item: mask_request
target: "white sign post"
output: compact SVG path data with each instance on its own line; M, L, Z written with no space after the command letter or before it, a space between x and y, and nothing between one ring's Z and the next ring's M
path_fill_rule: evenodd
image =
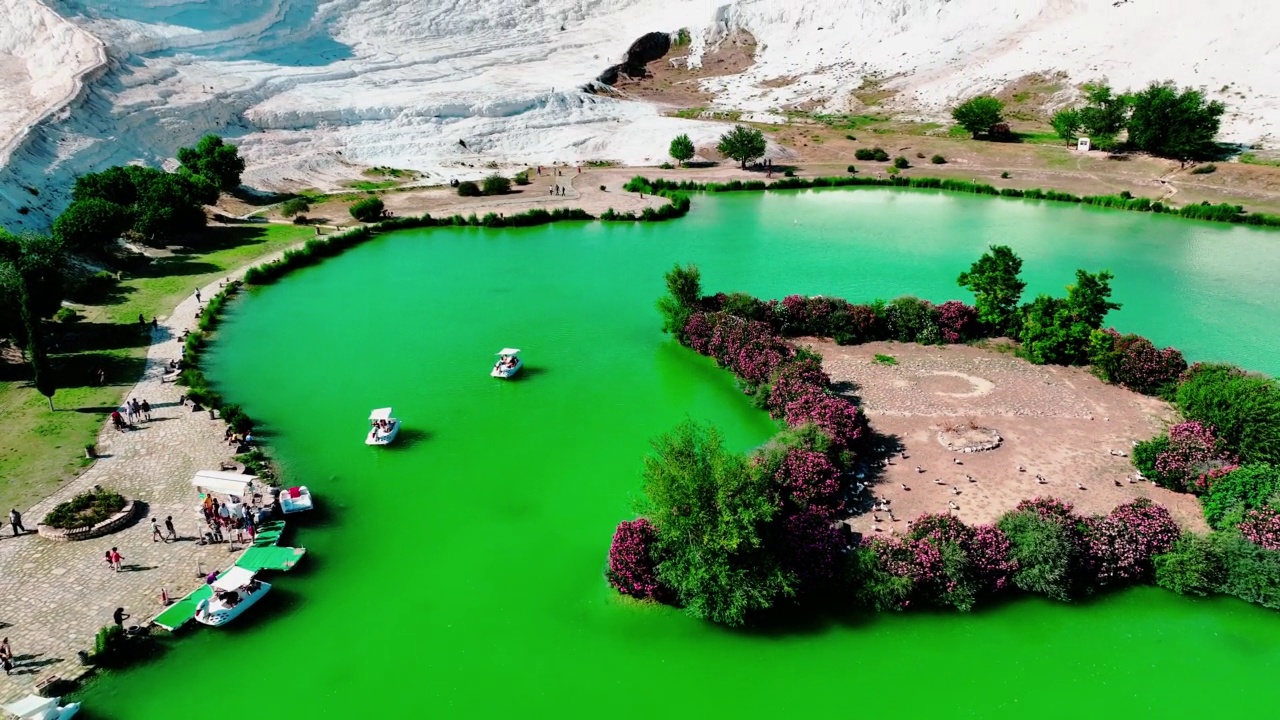
M1089 137L1080 137L1077 141L1077 152L1089 152L1091 148L1091 142Z

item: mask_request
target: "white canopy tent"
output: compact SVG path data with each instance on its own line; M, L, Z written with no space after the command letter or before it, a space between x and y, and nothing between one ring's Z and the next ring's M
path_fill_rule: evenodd
M513 356L517 355L520 351L519 349L511 348L504 348L497 354L500 356Z
M218 493L231 496L244 497L252 495L255 491L254 484L258 477L251 475L246 475L233 472L204 470L196 473L192 480L192 485L201 491Z
M374 409L371 413L369 420L375 422L379 420L388 420L392 419L392 407L385 407L387 408Z
M235 590L247 584L254 579L255 575L253 571L238 566L234 566L225 572L212 584L212 588L216 591L230 591Z

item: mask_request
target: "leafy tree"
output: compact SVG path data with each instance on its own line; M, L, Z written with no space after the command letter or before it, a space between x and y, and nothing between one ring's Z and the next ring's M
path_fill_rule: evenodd
M1137 148L1158 156L1176 159L1185 165L1187 161L1214 157L1216 149L1215 138L1219 130L1221 118L1225 111L1225 105L1217 101L1208 102L1199 90L1185 89L1180 92L1172 82L1154 83L1132 96L1133 111L1128 123L1128 141Z
M1128 96L1115 94L1107 84L1099 82L1084 85L1086 105L1079 110L1079 118L1082 129L1091 136L1099 146L1105 147L1111 145L1118 134L1125 128L1130 108L1130 100Z
M56 387L47 355L47 349L42 328L42 319L52 299L60 300L66 257L61 243L50 237L31 234L16 237L6 232L0 232L0 256L11 263L18 276L18 295L20 313L26 336L26 354L33 373L33 383L38 391L48 399L50 410L54 410L53 401Z
M994 125L1003 122L1003 103L994 97L988 96L979 96L970 99L953 109L952 116L955 121L975 138L982 134L988 134Z
M1280 469L1264 463L1255 463L1239 467L1212 482L1207 493L1201 499L1206 519L1211 526L1219 529L1236 525L1246 511L1270 505L1280 505Z
M1010 557L1016 564L1017 569L1013 572L1013 584L1022 590L1041 594L1053 599L1065 601L1070 599L1073 548L1072 541L1066 530L1059 524L1039 516L1032 510L1022 510L1006 514L997 523L997 527L1007 535L1010 543Z
M87 253L101 253L111 248L122 233L132 225L128 210L113 202L97 198L91 198L74 202L55 219L52 226L52 235L69 250Z
M476 197L482 194L479 185L473 181L463 181L457 185L457 194L462 197Z
M717 146L718 151L725 156L740 162L742 170L746 168L747 163L763 156L767 146L762 132L758 129L737 125L733 129L722 135Z
M668 294L658 300L658 308L663 317L663 331L681 337L690 316L697 307L701 297L700 270L692 264L681 268L678 264L665 274L665 278Z
M777 599L795 594L795 579L768 545L779 500L769 480L744 457L727 451L717 430L688 421L653 442L656 454L646 458L642 484L645 499L643 510L658 529L655 554L659 559L656 571L661 584L672 589L680 603L695 617L741 626L752 613L770 608Z
M1169 552L1154 556L1155 581L1158 586L1186 595L1206 596L1217 592L1222 583L1224 572L1221 555L1210 538L1192 533L1184 533Z
M161 245L174 234L203 227L207 220L203 206L217 202L218 188L208 178L188 173L169 173L153 168L138 166L120 166L77 178L73 191L73 201L103 200L124 208L131 223L129 230L141 239L152 244Z
M500 195L510 192L511 180L499 174L495 173L484 178L481 185L484 195Z
M1074 109L1061 109L1051 117L1050 123L1059 137L1068 143L1074 143L1080 133L1082 122L1079 111Z
M349 210L352 217L360 221L369 223L378 221L382 218L384 211L384 203L379 197L368 197L354 203Z
M137 203L138 195L133 176L128 170L128 166L114 166L97 173L88 173L77 178L74 184L72 195L73 201L80 201L98 199L114 203L127 208Z
M1218 590L1223 593L1233 595L1247 601L1280 610L1280 551L1267 550L1254 544L1235 532L1217 532L1210 536L1215 552L1222 560L1223 578Z
M210 180L219 190L230 191L239 186L245 163L239 156L237 146L224 143L221 137L211 134L203 137L194 148L179 148L177 155L183 169L192 174L202 176Z
M1007 245L992 246L969 269L958 276L957 283L974 294L979 320L994 331L1011 335L1016 334L1018 327L1018 306L1025 284L1019 277L1022 261Z
M1191 368L1177 390L1175 397L1176 405L1185 417L1212 426L1229 451L1245 463L1261 462L1280 467L1280 389L1274 380L1260 376L1248 374L1234 366L1218 364L1198 364Z
M693 143L687 134L679 134L671 142L669 149L669 154L672 158L677 160L681 166L694 157L695 152L695 148Z
M1110 301L1111 291L1110 282L1114 277L1112 273L1106 270L1093 274L1081 269L1076 269L1076 283L1067 287L1066 307L1077 321L1083 322L1092 330L1099 329L1108 311L1120 309L1121 305Z
M303 213L308 212L311 208L309 201L304 197L296 197L284 202L281 206L281 214L285 217L291 217Z

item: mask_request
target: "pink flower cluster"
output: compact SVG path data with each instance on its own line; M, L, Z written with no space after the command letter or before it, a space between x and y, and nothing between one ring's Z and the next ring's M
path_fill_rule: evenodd
M803 357L784 365L774 377L766 405L773 418L781 418L785 416L787 404L816 388L822 389L828 387L830 383L829 377L822 369L820 361L812 357Z
M724 313L694 313L686 323L685 334L691 347L702 354L708 355L749 384L755 386L768 382L780 365L795 355L795 349L781 338L775 335L767 324L758 321L746 320Z
M813 583L827 583L837 579L842 567L842 554L846 543L838 527L833 524L828 517L817 508L810 509L790 515L785 519L783 527L788 554L787 564L795 573L801 585L811 587Z
M838 451L852 449L863 436L866 426L865 418L853 403L847 399L830 393L827 389L808 386L806 390L786 403L783 413L784 421L793 428L810 422L825 432L830 439L834 450Z
M1134 334L1122 335L1112 327L1104 331L1113 338L1112 357L1107 360L1106 374L1109 382L1122 385L1137 392L1152 395L1177 382L1182 373L1188 369L1185 359L1180 351L1173 347L1158 348L1147 338Z
M1239 467L1237 464L1227 464L1213 468L1206 472L1199 475L1194 482L1193 491L1199 494L1203 494L1207 493L1217 481Z
M926 540L890 537L877 537L868 541L868 545L875 553L885 571L899 577L910 578L917 587L945 581L944 566L942 556L937 546Z
M939 325L943 339L946 343L955 344L974 338L978 335L978 314L976 308L960 301L950 300L937 307Z
M843 507L842 495L844 490L841 469L831 462L826 454L812 450L797 447L789 449L774 475L774 479L794 506L807 509L821 517L831 520Z
M646 518L623 522L617 526L609 552L609 569L607 574L610 584L623 594L642 599L657 599L664 594L656 574L656 565L653 555L653 546L657 538L657 528Z
M1168 552L1181 536L1181 530L1166 509L1143 497L1119 506L1104 517L1096 518L1089 524L1088 549L1098 581L1103 584L1118 582L1132 582L1148 578L1152 571L1152 557L1156 554Z
M1280 550L1280 512L1273 507L1267 506L1262 508L1251 510L1246 513L1238 528L1244 537L1250 541L1267 550Z
M1231 463L1224 453L1212 427L1197 421L1187 421L1172 426L1168 432L1169 446L1157 456L1155 466L1162 482L1172 489L1184 491L1194 487L1196 479L1216 468Z
M1006 534L994 525L967 526L957 517L947 514L925 514L917 518L912 524L911 537L941 546L947 543L955 543L968 557L984 589L991 591L1003 589L1008 583L1017 565L1010 557L1010 544Z

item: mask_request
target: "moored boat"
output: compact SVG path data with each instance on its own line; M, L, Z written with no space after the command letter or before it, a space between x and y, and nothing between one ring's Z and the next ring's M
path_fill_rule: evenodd
M518 355L521 350L513 348L505 348L498 353L499 359L492 369L491 376L496 378L509 379L515 376L524 365Z
M200 601L196 608L195 619L204 624L212 626L225 625L240 615L250 606L255 603L271 589L270 584L257 579L255 572L235 565L211 583L212 595Z
M80 708L80 703L69 703L64 706L59 704L61 697L43 697L33 694L3 706L6 712L21 720L67 720L76 714Z
M392 416L392 407L387 407L373 410L369 418L371 428L365 439L366 445L389 445L396 437L400 429L401 422Z
M311 494L306 486L299 486L280 490L278 500L283 513L288 514L310 510L314 508Z

